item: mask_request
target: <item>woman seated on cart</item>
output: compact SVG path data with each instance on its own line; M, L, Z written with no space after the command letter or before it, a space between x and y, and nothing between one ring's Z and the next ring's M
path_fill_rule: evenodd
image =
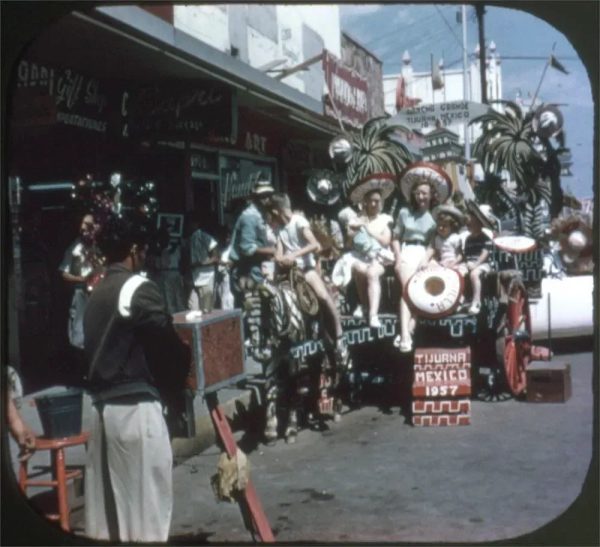
M376 177L362 181L351 190L349 198L354 202L362 202L362 213L348 222L348 228L352 238L352 246L355 259L352 263L352 274L356 284L360 305L355 312L355 317L362 318L366 316L370 327L377 328L381 325L378 315L381 296L381 287L380 278L383 274L385 265L394 263L390 247L392 235L391 228L394 219L389 215L381 212L385 200L394 190L393 178L380 174Z
M394 238L392 245L395 257L395 271L404 292L407 282L426 258L427 248L436 233L436 223L430 210L439 203L445 202L450 195L452 186L449 176L437 165L424 162L418 162L408 166L401 174L399 180L400 188L408 206L401 208L394 230ZM412 337L415 326L415 322L407 302L405 294L402 294L399 305L400 333L393 342L403 352L410 352L413 346Z

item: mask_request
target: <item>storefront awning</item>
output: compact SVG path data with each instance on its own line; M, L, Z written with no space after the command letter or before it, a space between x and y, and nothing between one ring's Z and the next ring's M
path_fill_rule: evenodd
M335 121L324 116L321 102L271 77L243 62L181 31L147 11L135 6L110 6L84 11L75 11L47 29L33 44L32 51L52 52L52 56L77 67L92 66L96 74L108 78L152 81L158 76L167 78L190 79L197 78L217 80L230 85L237 90L239 104L295 125L299 124L327 136L337 133L339 129Z

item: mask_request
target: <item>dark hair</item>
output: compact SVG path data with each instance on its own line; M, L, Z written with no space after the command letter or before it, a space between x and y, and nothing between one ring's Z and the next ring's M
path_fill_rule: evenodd
M133 245L145 246L149 240L149 234L148 227L142 221L129 217L122 217L115 215L111 215L104 223L97 237L97 243L108 264L125 260L129 254Z
M446 222L450 224L451 228L454 233L458 232L461 226L454 215L448 213L440 212L437 218L437 224L439 225L440 221L442 222Z
M429 210L431 210L438 205L438 199L437 190L434 184L428 180L421 180L414 183L410 190L410 197L409 204L411 209L415 210L417 205L414 196L414 192L416 188L422 185L427 185L430 189L430 203Z

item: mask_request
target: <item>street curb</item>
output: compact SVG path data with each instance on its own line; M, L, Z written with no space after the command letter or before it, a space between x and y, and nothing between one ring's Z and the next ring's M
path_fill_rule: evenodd
M195 436L188 438L176 437L172 439L172 446L173 458L177 463L197 455L213 445L216 441L216 435L210 414L206 413L195 417ZM220 406L228 420L233 431L238 431L244 429L249 415L253 413L257 408L256 399L251 390L246 390L239 395L228 400L220 405Z

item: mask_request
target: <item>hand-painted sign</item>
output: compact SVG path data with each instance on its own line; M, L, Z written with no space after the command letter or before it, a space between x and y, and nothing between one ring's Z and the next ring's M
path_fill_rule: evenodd
M490 107L484 104L467 101L452 101L443 103L418 105L411 108L406 108L400 111L394 116L388 120L388 124L396 124L403 125L412 129L434 129L438 120L445 126L457 124L467 124L471 120L489 111Z
M108 123L108 113L109 93L105 85L97 79L69 68L63 69L23 59L17 67L16 88L13 105L14 123L18 126L31 126L52 124L56 123L106 134Z
M232 126L234 102L231 89L217 82L195 80L191 83L172 82L155 85L127 92L127 114L122 122L128 126L127 134L141 137L200 137L217 136L232 137Z
M362 126L367 120L369 116L368 84L366 79L352 69L342 65L341 61L329 52L324 50L322 63L327 90L327 94L324 98L324 114L338 120L338 115L344 123L357 127Z

